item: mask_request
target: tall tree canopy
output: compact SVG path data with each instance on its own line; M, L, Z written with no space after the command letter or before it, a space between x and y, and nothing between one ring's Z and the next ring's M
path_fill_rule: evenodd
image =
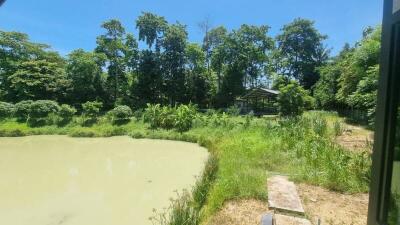
M31 42L26 34L15 32L10 32L0 31L0 98L12 102L28 99L45 99L43 98L64 100L65 92L68 88L69 84L65 77L65 73L63 69L65 65L64 59L56 52L50 51L48 45L35 43Z
M222 83L218 94L220 103L223 105L232 104L235 97L242 95L247 87L261 86L260 80L265 76L265 68L269 59L267 55L273 47L273 39L267 36L268 28L267 26L256 26L242 25L238 30L234 30L225 37L222 43L217 47L213 53L213 59L217 61L213 63L215 69L225 72L222 79Z
M327 36L320 34L314 26L314 22L306 19L296 19L291 23L282 27L282 33L276 37L277 42L279 66L277 73L291 77L300 81L301 85L307 89L310 89L318 81L319 77L318 67L323 65L328 56L328 52L323 43Z
M139 31L139 40L141 41L145 41L146 43L149 47L150 49L155 43L155 47L158 51L160 47L160 37L162 34L167 28L167 23L164 17L159 16L152 13L146 12L144 12L136 21L136 27Z
M353 46L347 45L337 56L328 59L328 52L323 43L327 37L319 32L312 21L304 19L296 19L282 28L282 32L274 39L268 35L269 27L265 25L257 26L243 24L237 29L229 30L222 26L212 28L207 20L203 28L205 34L203 44L189 43L186 26L180 23L169 24L164 17L144 11L137 19L135 25L139 34L138 38L126 31L120 21L113 19L104 22L101 26L105 32L97 37L97 45L94 51L76 50L64 57L53 51L47 45L31 42L25 33L0 31L0 100L11 102L27 100L49 99L77 105L87 101L102 101L106 109L121 104L142 108L146 103L175 104L192 102L202 107L226 107L232 105L235 99L245 93L247 89L255 87L270 87L270 79L274 80L272 87L276 89L286 86L296 80L315 97L317 106L325 109L352 108L368 110L373 116L376 96L380 42L380 29L368 28L364 30L362 40Z
M197 103L201 106L209 106L213 93L215 93L215 88L213 85L213 77L207 73L206 64L206 53L202 50L201 46L195 43L191 43L187 45L185 54L186 56L186 66L187 64L186 73L187 73L186 78L187 100L185 101L191 101Z
M71 99L70 104L78 105L78 106L85 102L89 101L93 101L104 98L104 92L103 88L104 82L102 79L102 67L107 57L103 54L95 53L91 52L87 52L82 49L78 49L71 52L68 56L66 70L67 76L71 81L71 92L70 97Z
M178 24L169 25L165 32L164 36L162 40L162 46L164 50L162 57L163 77L165 81L166 89L165 93L168 99L171 104L175 104L177 102L181 102L185 99L183 97L186 91L185 88L185 50L186 48L188 35L185 26L178 23Z
M9 89L9 93L12 94L14 101L20 101L28 99L31 100L36 100L47 99L56 100L61 102L65 101L65 97L67 94L67 90L70 86L70 83L65 74L65 71L58 64L44 60L31 60L19 64L15 73L14 73L8 77Z
M339 55L326 65L320 68L321 74L321 78L317 83L314 90L315 97L320 107L325 108L334 109L347 108L356 109L368 112L368 116L371 122L373 121L375 112L376 104L378 81L381 27L374 28L367 28L363 33L363 39L353 47L346 45Z
M106 33L97 37L97 46L95 51L98 53L103 53L106 57L106 66L108 75L107 77L106 88L107 92L110 97L110 102L107 102L108 106L114 104L118 101L121 101L122 98L127 95L128 85L128 79L125 73L126 71L126 59L125 55L126 51L126 34L125 29L122 25L118 20L113 19L103 23L101 27L105 29Z

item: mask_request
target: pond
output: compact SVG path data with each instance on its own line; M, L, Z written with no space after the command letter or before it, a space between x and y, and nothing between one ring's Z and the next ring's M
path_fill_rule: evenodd
M74 138L63 136L29 136L13 138L0 138L0 224L25 225L83 225L87 224L106 225L148 225L153 224L147 219L153 215L153 209L161 210L169 206L169 199L176 196L174 190L190 189L195 182L195 176L200 175L208 155L207 150L195 144L181 142L143 139L136 140L128 137L94 138Z

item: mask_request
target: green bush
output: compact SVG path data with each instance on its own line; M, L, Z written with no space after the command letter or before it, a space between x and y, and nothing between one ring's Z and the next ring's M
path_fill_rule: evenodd
M34 102L31 100L25 100L27 101L22 101L15 104L15 114L14 114L17 119L18 122L26 122L29 116L31 105Z
M145 122L149 123L151 128L154 129L160 128L167 129L172 129L174 126L174 114L175 108L170 107L166 106L162 106L159 104L151 105L153 104L147 104L147 108L145 110L143 115L144 119Z
M89 101L87 102L82 104L83 116L83 125L86 126L90 126L97 122L98 118L99 114L100 116L100 111L103 105L102 102L94 101Z
M58 125L65 125L71 122L74 115L77 111L75 108L66 104L62 104L58 113Z
M283 116L298 116L302 114L304 110L307 105L307 101L310 100L308 93L308 92L301 87L298 82L294 81L291 81L288 85L284 86L281 86L279 90L280 92L278 96L279 111L282 117Z
M192 129L193 120L195 119L197 110L196 109L193 105L189 104L191 105L181 105L175 109L175 118L174 127L177 131L181 132L188 131L191 127Z
M188 105L181 105L178 107L160 106L162 105L156 104L157 105L148 104L144 112L143 117L145 122L149 123L151 128L154 129L160 128L165 129L175 129L180 132L188 131L193 126L193 122L196 117L197 111L195 106L190 104Z
M49 100L39 100L31 103L28 112L28 118L27 122L29 126L41 126L49 124L51 124L52 121L49 119L49 115L54 113L55 115L60 109L60 107L57 102Z
M13 104L5 102L0 102L0 119L4 119L7 118L12 117L15 111L15 106Z
M108 112L107 115L113 124L118 125L120 125L128 123L130 120L132 115L132 111L130 107L129 106L121 105L122 106L118 106Z

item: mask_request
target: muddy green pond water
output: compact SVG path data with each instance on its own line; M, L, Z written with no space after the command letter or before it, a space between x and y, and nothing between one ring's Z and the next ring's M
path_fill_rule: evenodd
M169 198L176 196L174 190L190 189L195 182L196 176L200 175L208 155L207 150L195 144L180 142L142 139L136 140L129 137L94 138L74 138L63 136L29 136L13 138L0 138L0 224L9 225L152 225L148 218L153 215L153 209L161 210L169 206Z

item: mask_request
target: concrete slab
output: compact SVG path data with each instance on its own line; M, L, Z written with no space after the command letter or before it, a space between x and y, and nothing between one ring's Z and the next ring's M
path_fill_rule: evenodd
M275 214L275 225L312 225L310 221L304 218L300 218L296 217L283 215L279 214Z
M270 208L275 210L280 211L302 215L304 215L304 210L295 185L293 182L289 181L287 177L278 175L268 178L268 203Z

